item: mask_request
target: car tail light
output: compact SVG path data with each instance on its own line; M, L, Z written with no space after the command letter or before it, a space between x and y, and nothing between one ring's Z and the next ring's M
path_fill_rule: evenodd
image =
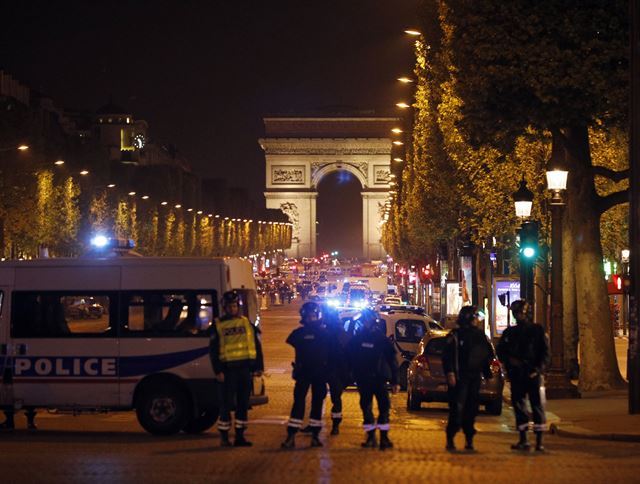
M494 374L499 374L501 371L501 365L498 359L494 358L491 362L490 366L491 368L491 372Z
M422 354L416 357L416 364L419 369L425 370L429 370L429 364L427 359L425 355Z

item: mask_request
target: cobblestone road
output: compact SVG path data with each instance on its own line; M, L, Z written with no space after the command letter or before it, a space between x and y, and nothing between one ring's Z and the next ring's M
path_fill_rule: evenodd
M183 435L167 438L149 436L139 427L132 412L73 417L69 415L38 414L39 431L31 434L24 429L24 416L17 416L18 430L11 434L0 434L0 481L4 483L23 482L164 482L244 482L276 483L293 482L487 482L640 482L640 446L635 444L566 439L550 436L547 440L548 453L541 455L520 455L508 449L513 440L511 411L507 407L502 417L483 415L479 418L478 452L451 454L444 451L445 406L438 404L425 404L420 412L406 412L404 393L393 397L392 428L390 435L396 446L392 451L364 450L359 447L362 436L360 415L355 390L345 394L345 419L340 436L330 438L324 430L321 436L326 446L319 449L308 449L309 437L298 437L298 448L292 451L280 451L279 446L285 435L286 418L290 407L292 386L289 374L292 351L282 343L289 332L297 323L296 306L264 312L264 339L270 403L251 411L251 426L247 436L254 441L254 448L221 449L215 431L196 437Z

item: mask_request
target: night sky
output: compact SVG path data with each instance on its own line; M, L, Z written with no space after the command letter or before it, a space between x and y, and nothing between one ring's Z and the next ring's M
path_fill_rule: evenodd
M96 110L110 98L138 118L149 121L151 138L178 145L199 175L228 178L231 183L250 188L253 200L261 201L264 188L264 156L256 141L262 134L262 116L269 114L289 114L333 106L351 106L361 109L375 109L381 114L390 114L396 101L407 98L407 93L395 78L412 70L413 54L410 38L403 33L404 28L416 25L416 0L374 0L292 1L288 0L128 1L1 1L0 67L27 85L52 97L57 104L68 108Z

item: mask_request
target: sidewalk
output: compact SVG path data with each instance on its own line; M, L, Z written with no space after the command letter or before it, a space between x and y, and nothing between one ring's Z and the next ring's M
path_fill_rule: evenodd
M640 414L628 415L628 391L596 392L584 395L579 399L551 400L547 401L546 410L559 418L550 424L551 432L564 437L635 442L640 442Z

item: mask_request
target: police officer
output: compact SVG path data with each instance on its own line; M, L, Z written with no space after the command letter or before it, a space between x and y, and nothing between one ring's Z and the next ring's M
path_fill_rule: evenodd
M511 385L511 395L517 427L519 432L519 441L510 447L515 450L522 450L527 451L531 448L527 438L527 432L529 425L529 417L526 406L526 398L528 397L532 411L534 424L533 428L536 436L536 451L543 451L542 438L543 432L546 428L546 419L540 389L543 384L543 373L549 357L549 349L547 339L542 326L532 323L531 307L527 301L521 299L514 301L511 305L511 310L517 324L506 329L501 336L497 348L497 353L500 360L506 368Z
M327 306L323 311L323 322L326 329L330 340L330 347L327 379L332 405L331 412L332 424L331 435L339 435L339 427L343 417L342 412L342 397L348 378L348 365L346 357L346 346L348 342L348 336L344 329L343 324L336 309Z
M263 372L263 356L258 331L247 318L240 314L240 299L238 293L232 290L223 294L222 303L224 314L216 323L210 341L210 357L217 382L220 408L220 414L217 425L221 438L221 446L230 447L229 432L231 428L231 411L235 406L235 435L234 446L249 446L253 444L244 438L244 433L247 427L249 402L252 384L252 374Z
M327 393L326 382L330 341L327 333L322 324L320 307L315 302L307 302L302 305L300 312L302 326L294 330L285 341L295 349L295 359L293 377L295 381L294 392L294 399L287 430L287 437L280 447L287 449L295 448L295 435L302 426L305 410L305 399L310 387L312 394L309 424L312 433L311 444L312 448L323 446L318 437L322 426L322 417L323 403Z
M377 427L380 431L380 451L394 446L388 436L390 426L389 422L390 400L386 382L391 381L392 391L395 395L399 390L398 379L398 371L395 348L391 342L379 328L376 313L366 308L359 317L362 326L348 343L348 358L358 389L360 397L360 406L363 413L363 426L367 436L366 441L360 445L366 448L375 448L377 444L375 432ZM379 414L376 425L372 409L374 395L378 405Z
M455 451L454 437L461 427L466 437L465 450L474 450L473 443L473 438L476 431L474 426L479 406L479 394L482 374L487 378L491 378L490 362L493 352L489 342L483 332L477 325L480 321L476 306L465 306L460 311L457 320L458 327L452 330L447 337L442 357L443 368L447 378L448 388L449 416L446 431L446 450Z

